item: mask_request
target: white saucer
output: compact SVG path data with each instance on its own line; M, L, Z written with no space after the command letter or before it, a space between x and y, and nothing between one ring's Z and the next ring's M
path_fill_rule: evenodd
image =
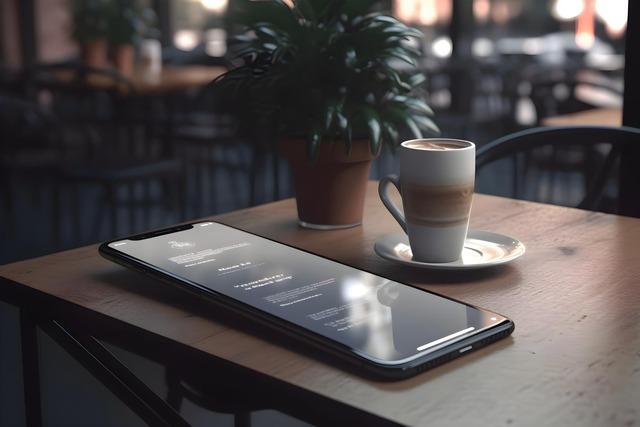
M525 246L518 240L501 234L485 231L470 229L460 258L456 261L444 263L433 263L413 261L412 254L407 235L403 233L392 234L384 236L377 240L374 247L375 252L380 256L391 261L422 268L450 270L463 270L484 268L507 263L522 256L525 252Z

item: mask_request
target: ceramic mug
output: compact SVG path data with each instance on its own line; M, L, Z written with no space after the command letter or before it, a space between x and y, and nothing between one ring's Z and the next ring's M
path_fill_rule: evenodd
M467 233L475 179L475 146L472 142L454 139L434 138L404 141L400 147L400 176L392 175L383 178L379 184L379 195L384 205L408 235L414 260L424 262L451 262L458 259L462 251ZM395 185L402 197L403 213L389 197L388 192L389 183Z

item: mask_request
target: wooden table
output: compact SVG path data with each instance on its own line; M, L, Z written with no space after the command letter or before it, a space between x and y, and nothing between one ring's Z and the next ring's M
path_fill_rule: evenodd
M339 231L311 231L297 227L294 200L287 200L221 215L214 219L402 281L406 281L510 316L517 325L512 337L407 380L396 382L379 382L367 379L282 344L226 319L222 314L194 305L188 297L100 258L95 245L0 267L0 297L49 310L56 317L69 317L90 330L100 328L134 335L143 346L157 338L169 352L191 351L270 380L273 387L287 386L291 396L310 396L309 410L315 397L319 408L331 413L333 404L360 417L411 425L448 426L475 425L631 426L640 424L640 220L636 219L483 195L475 195L471 227L504 233L521 239L528 248L524 257L501 268L464 274L439 273L398 266L376 256L372 248L376 238L400 229L378 200L373 181L368 189L363 226Z
M135 69L133 75L126 77L136 95L159 95L184 91L193 88L203 87L227 71L226 67L220 66L191 65L173 66L167 65L162 68L160 74L151 74L140 68ZM126 93L128 88L123 85L117 85L111 77L99 75L90 75L86 82L90 86L100 89L109 89L116 88ZM75 77L75 71L67 69L60 69L53 72L56 77L64 81L72 81Z
M596 108L590 110L558 116L551 117L543 119L542 123L546 126L582 126L586 125L597 126L622 126L622 108Z

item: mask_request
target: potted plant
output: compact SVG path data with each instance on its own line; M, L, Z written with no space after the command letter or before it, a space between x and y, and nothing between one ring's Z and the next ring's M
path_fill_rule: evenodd
M72 14L73 28L72 37L79 43L81 52L81 57L84 63L89 66L99 68L106 67L107 61L108 44L106 39L108 28L108 16L110 8L110 0L73 0L72 5Z
M126 76L132 76L134 68L134 46L143 36L148 30L155 17L153 13L150 9L142 7L138 1L132 0L111 0L111 5L109 15L109 23L108 38L113 50L114 65L119 72Z
M377 2L370 0L301 0L285 2L280 0L250 1L235 1L229 21L240 24L240 35L234 38L232 47L236 50L240 63L214 82L214 87L234 110L244 129L252 129L254 134L279 139L281 151L292 167L300 225L324 229L348 227L361 224L365 192L371 162L380 152L383 143L393 147L398 143L400 132L407 132L417 138L422 137L423 131L435 133L438 129L430 118L433 112L416 92L418 87L425 79L424 75L415 71L416 59L421 53L406 43L412 38L423 37L421 32L375 10ZM399 72L397 62L404 63L407 72Z

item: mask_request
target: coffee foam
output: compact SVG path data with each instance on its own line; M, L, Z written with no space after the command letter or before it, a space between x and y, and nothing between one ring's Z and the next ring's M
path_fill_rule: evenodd
M403 146L407 148L420 150L437 151L446 151L457 150L469 147L467 143L462 142L446 141L412 141L404 143Z

